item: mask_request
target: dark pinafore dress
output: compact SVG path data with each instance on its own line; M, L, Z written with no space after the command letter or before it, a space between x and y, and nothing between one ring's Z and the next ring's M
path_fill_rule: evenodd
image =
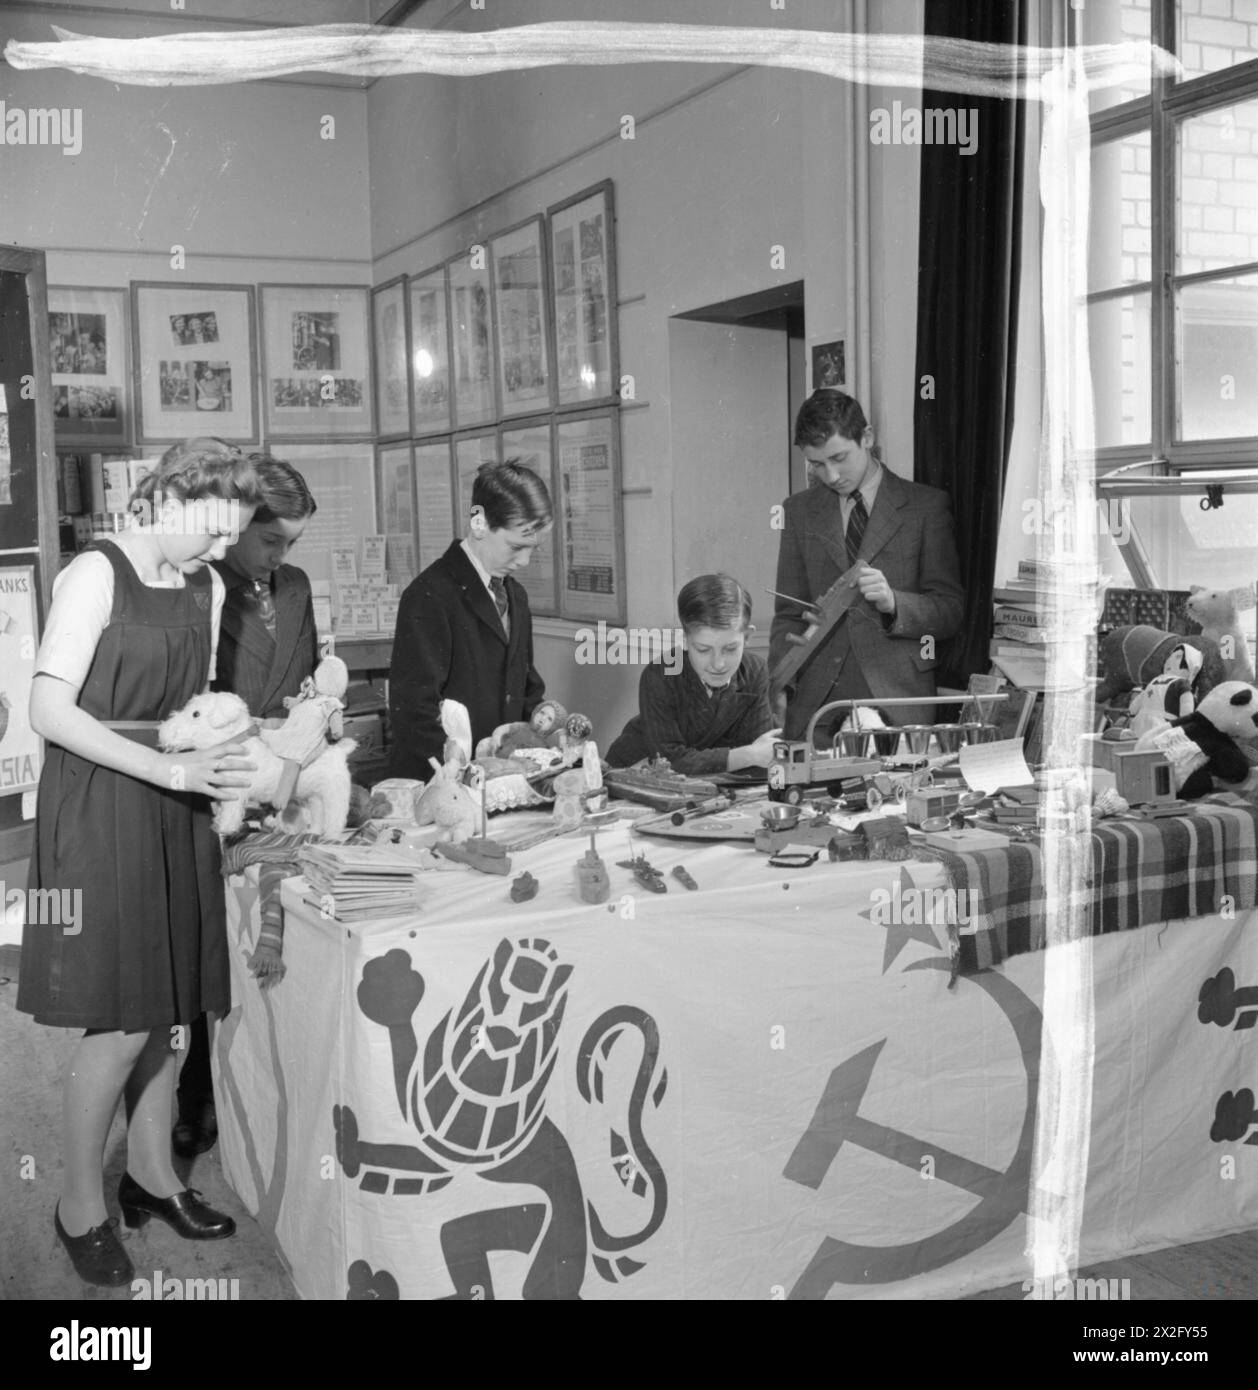
M77 933L68 934L62 926L28 924L23 932L17 1008L46 1025L134 1032L194 1021L203 1011L225 1014L231 1002L219 843L211 825L212 806L205 796L160 788L86 760L50 743L40 778L29 887L81 891ZM114 576L113 606L77 704L99 720L159 721L207 687L211 649L212 578L207 567L187 576L183 589L151 588L141 581L126 555L108 541L92 547L108 557Z

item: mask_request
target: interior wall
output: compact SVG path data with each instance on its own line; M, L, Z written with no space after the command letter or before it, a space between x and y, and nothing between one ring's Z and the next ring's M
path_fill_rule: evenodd
M672 550L675 461L670 428L669 318L681 312L803 278L823 278L834 273L834 258L810 267L804 255L801 139L808 85L795 76L760 69L730 73L671 68L549 72L543 85L535 75L428 87L412 78L385 79L371 90L369 104L373 168L394 170L428 142L416 138L428 111L446 130L457 130L458 169L430 154L419 154L423 176L410 182L380 175L373 182L373 232L377 248L375 282L428 269L494 233L610 176L615 185L621 374L633 377L633 399L622 411L622 452L629 625L648 627L672 626L677 578L660 556ZM609 739L635 707L638 672L630 668L576 666L572 624L542 619L535 624L538 665L557 697L588 712ZM761 473L763 456L740 437L728 459L728 486ZM544 142L505 164L499 134L530 125ZM448 212L497 183L504 190L458 215ZM733 566L739 557L726 541L708 567ZM635 113L634 139L620 139L621 116ZM736 421L743 406L733 393L725 403ZM418 238L392 250L403 228ZM785 432L784 407L776 427ZM542 171L521 179L521 169Z
M22 71L0 66L0 98L9 107L61 107L82 111L82 150L70 156L57 147L0 145L0 241L46 250L49 283L124 288L132 279L255 284L263 282L370 283L369 172L365 90L297 82L259 82L230 86L147 88L112 84L58 70ZM50 15L23 9L6 10L0 24L0 38L49 39ZM152 32L152 21L114 18L120 33ZM185 268L171 268L172 247L184 248ZM91 32L108 32L109 19L92 16Z

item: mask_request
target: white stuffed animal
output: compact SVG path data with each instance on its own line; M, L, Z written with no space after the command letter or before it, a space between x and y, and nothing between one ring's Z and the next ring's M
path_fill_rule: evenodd
M243 823L246 807L274 805L287 767L284 760L266 740L251 731L257 726L242 698L225 692L199 694L159 725L158 745L167 752L207 749L231 740L243 744L248 759L256 765L249 785L238 799L215 802L214 829L223 835L234 833ZM357 745L353 739L340 739L299 772L294 799L306 811L309 832L324 838L344 830L350 802L350 773L346 761ZM303 706L297 707L290 719L298 716Z

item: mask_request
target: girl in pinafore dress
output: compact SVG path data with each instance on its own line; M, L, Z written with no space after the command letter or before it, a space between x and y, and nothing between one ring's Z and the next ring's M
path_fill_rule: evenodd
M17 1007L43 1024L87 1030L68 1066L63 1091L63 1190L53 1224L82 1279L110 1286L130 1282L134 1270L106 1214L102 1154L118 1101L126 1093L127 1168L117 1195L129 1227L158 1216L187 1238L208 1239L233 1235L235 1224L184 1189L173 1170L170 1145L175 1025L190 1025L205 1010L222 1016L231 1006L223 893L211 800L230 797L252 768L235 742L200 753L161 754L155 746L155 724L209 687L223 596L222 582L209 565L248 524L261 495L251 463L218 441L198 440L171 449L132 497L133 527L77 556L58 578L37 662L30 703L32 728L48 742L40 781L29 887L82 892L75 930L29 924L24 931Z

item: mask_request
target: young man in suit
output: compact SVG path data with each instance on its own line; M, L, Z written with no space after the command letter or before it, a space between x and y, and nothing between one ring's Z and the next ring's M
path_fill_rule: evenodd
M513 460L482 465L474 480L467 535L456 541L411 583L400 601L390 676L390 709L392 729L391 776L428 780L433 774L428 758L441 759L445 738L439 717L442 699L459 701L468 708L474 744L504 723L527 719L544 694L544 684L533 665L532 626L526 591L511 575L525 566L553 523L551 501L542 478Z
M798 412L794 440L810 466L813 485L785 500L776 585L778 593L815 601L855 563L860 563L857 600L796 676L793 690L776 692L786 738L801 738L813 713L828 701L847 698L935 696L936 649L960 628L963 594L949 499L942 491L902 479L884 467L874 451L874 435L858 402L841 391L826 387L813 393ZM800 607L779 596L771 629L770 670L791 650L786 636L802 633L807 624ZM931 706L908 706L885 709L887 723L935 722ZM816 730L823 743L840 721L826 716Z
M316 503L300 473L284 460L255 455L252 459L265 496L250 525L216 565L227 591L221 618L216 675L212 688L238 694L257 719L285 718L284 697L296 696L319 660L310 582L304 571L285 562L316 509ZM212 1148L217 1134L206 1020L203 1015L191 1027L189 1045L178 1088L178 1120L171 1137L178 1155L188 1158Z

